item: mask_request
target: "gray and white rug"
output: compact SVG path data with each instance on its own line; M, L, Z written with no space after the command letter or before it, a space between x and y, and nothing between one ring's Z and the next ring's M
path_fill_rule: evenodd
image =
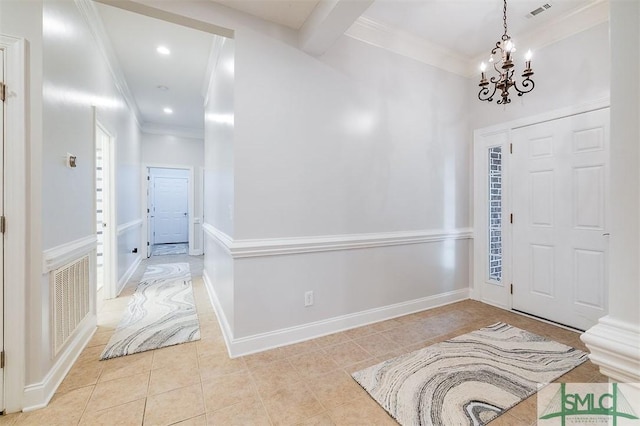
M587 360L587 354L579 350L503 323L499 323L395 358L354 373L353 377L386 411L402 425L484 425L537 391L539 384L549 383Z
M120 323L101 355L101 360L117 357L178 344L200 339L199 323L195 306L191 282L191 277L188 263L165 264L149 265L136 289Z
M169 244L156 244L152 246L151 255L153 256L170 255L174 255L187 254L188 250L188 243L173 243Z

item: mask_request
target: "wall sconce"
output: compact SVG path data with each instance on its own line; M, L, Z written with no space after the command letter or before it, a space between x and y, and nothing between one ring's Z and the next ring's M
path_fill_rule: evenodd
M67 167L71 168L75 168L77 165L77 161L76 163L77 156L67 153L66 160L67 160L66 163Z

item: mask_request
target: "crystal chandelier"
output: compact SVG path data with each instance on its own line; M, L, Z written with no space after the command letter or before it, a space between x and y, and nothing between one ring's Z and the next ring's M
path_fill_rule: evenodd
M531 58L532 54L530 49L525 56L525 69L522 75L523 79L520 84L513 78L514 72L513 55L515 51L515 46L507 32L507 21L506 14L508 1L504 0L503 15L503 21L504 33L491 52L489 64L493 66L497 74L488 80L485 73L488 65L483 62L481 65L481 79L479 84L480 90L477 97L482 101L491 101L498 90L501 97L497 102L499 104L507 104L511 102L509 98L509 91L512 87L517 91L519 96L532 91L535 85L531 77L534 73L531 68Z

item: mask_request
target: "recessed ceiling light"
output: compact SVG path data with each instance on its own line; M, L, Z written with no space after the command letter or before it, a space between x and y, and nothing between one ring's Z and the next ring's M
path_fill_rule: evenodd
M158 46L156 50L159 54L165 55L169 55L171 53L169 49L165 46Z
M167 107L166 106L163 110L165 114L172 114L173 112L173 110L171 108Z
M167 91L170 89L167 86L163 85L158 85L157 88L158 89L162 91Z

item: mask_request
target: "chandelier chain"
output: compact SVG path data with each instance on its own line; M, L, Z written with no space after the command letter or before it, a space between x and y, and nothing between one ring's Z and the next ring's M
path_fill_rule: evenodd
M503 11L503 21L504 33L502 37L502 40L506 40L509 38L507 34L507 15L506 17L507 9L507 2L508 1L504 0Z

